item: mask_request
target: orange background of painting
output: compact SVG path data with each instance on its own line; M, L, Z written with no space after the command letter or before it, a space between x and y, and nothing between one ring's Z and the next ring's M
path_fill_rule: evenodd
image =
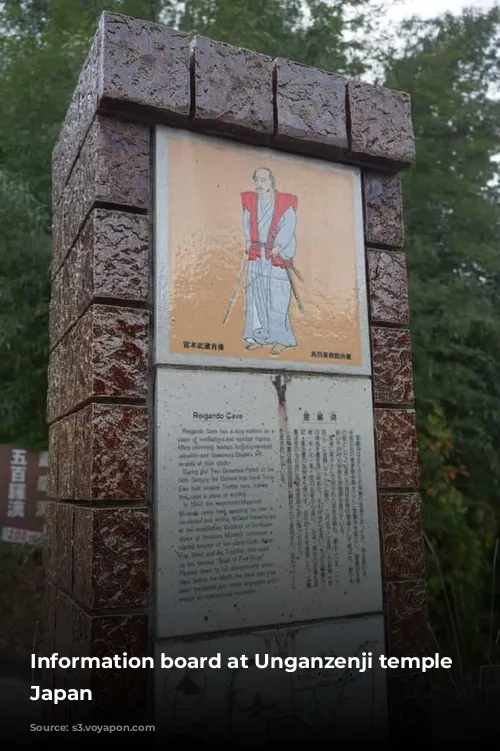
M255 188L251 176L256 168L267 167L275 174L277 190L298 196L295 265L305 281L293 277L305 312L301 315L292 296L289 316L298 346L286 350L278 359L299 362L316 362L310 351L351 353L351 360L329 360L330 364L361 365L361 343L358 308L353 175L330 170L320 164L278 155L263 159L256 150L206 144L183 138L173 137L168 142L168 207L157 207L168 211L170 284L169 289L170 319L170 352L175 353L260 359L270 357L270 347L247 352L242 338L244 322L244 282L228 322L222 325L244 257L241 193ZM223 343L225 349L221 352L184 348L183 341Z

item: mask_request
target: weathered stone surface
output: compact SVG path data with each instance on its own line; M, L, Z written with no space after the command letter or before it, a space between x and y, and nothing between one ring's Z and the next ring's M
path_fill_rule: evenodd
M74 596L88 608L106 608L147 606L149 597L149 511L144 508L102 508L78 507L75 512L74 573Z
M150 193L149 176L150 172L149 157L150 138L148 127L133 123L125 123L98 115L89 130L81 151L53 218L53 256L52 271L53 275L58 271L75 240L87 215L94 205L99 202L113 204L118 207L127 207L145 210L149 209Z
M149 357L148 342L148 310L100 305L94 305L87 312L65 336L51 354L49 377L48 421L52 422L95 396L145 399L148 392Z
M59 468L57 483L53 497L62 499L88 501L147 501L148 461L148 411L146 407L99 404L91 404L83 409L60 420L51 427L51 433L57 425L59 446L57 463Z
M419 488L419 475L417 457L416 419L414 410L382 409L375 409L375 420L376 447L378 470L378 482L379 488Z
M92 474L90 478L90 498L101 500L147 500L148 476L148 427L147 408L129 407L116 408L110 405L94 405L92 409L93 427L92 455L93 459Z
M73 517L74 509L71 504L60 502L51 502L46 505L45 519L46 529L44 551L44 562L45 574L48 580L58 587L63 589L67 592L72 593L72 574L71 567L73 551Z
M54 652L55 642L56 599L56 588L46 577L44 585L43 613L42 620L42 625L40 645L40 654L47 656Z
M75 160L87 132L92 122L97 107L100 61L100 56L102 48L102 36L101 27L99 27L80 75L57 142L54 148L52 156L52 201L54 209L60 199Z
M49 338L51 347L55 346L61 335L61 331L64 325L62 318L65 313L67 303L63 294L62 273L61 269L52 281L51 295L49 313Z
M389 248L402 248L404 241L404 228L401 180L398 175L386 175L370 172L364 172L363 178L364 188L365 216L365 237L366 243Z
M373 323L385 323L407 325L409 321L409 311L407 273L404 253L394 251L368 250L368 266L370 305L370 315Z
M235 48L225 43L215 41L197 35L192 44L192 52L194 64L194 122L202 122L216 130L232 133L243 133L264 140L269 140L274 130L273 93L272 75L273 63L272 58L248 50Z
M372 363L374 398L376 404L411 404L414 398L413 387L411 348L410 331L386 328L372 327L371 331L372 339Z
M74 472L70 498L74 500L85 500L90 501L94 500L92 493L92 482L94 462L93 452L94 448L94 439L95 409L105 405L99 405L91 404L74 414L75 424L72 449ZM121 406L117 405L114 410L118 410L115 420L119 421L122 416L121 411ZM105 441L102 436L98 450L102 451ZM114 462L112 453L109 457L109 463ZM98 434L95 440L99 440Z
M102 59L102 98L106 104L111 101L121 106L128 104L187 119L190 111L190 57L189 34L161 25L105 11L100 18L103 38Z
M79 607L69 595L57 589L56 596L56 606L55 647L57 652L62 655L69 656L73 654L77 655L81 653L79 649L75 649L75 638L78 634L78 628L77 623Z
M58 655L72 657L79 653L75 650L75 613L77 607L71 598L58 588L56 595L55 645L55 651ZM53 684L55 689L62 689L67 691L75 688L76 671L57 668L53 672ZM52 707L52 721L66 725L71 722L71 710L68 702L61 702Z
M47 580L54 582L56 581L55 552L56 542L56 512L57 502L47 502L45 509L45 542L43 552L44 573Z
M49 463L47 475L47 498L58 498L58 479L59 457L59 445L60 423L55 423L49 427L48 434L48 443ZM51 397L48 394L48 399Z
M56 558L55 562L56 566L56 584L69 593L72 593L72 567L73 545L73 517L74 509L72 505L68 503L58 503L56 519Z
M402 166L409 165L415 161L415 153L414 136L411 113L411 97L405 93L371 85L360 81L351 81L348 85L348 103L350 118L350 149L353 154L370 161L390 162Z
M61 398L61 393L63 389L64 371L64 364L61 360L62 349L58 348L50 354L47 376L48 380L47 403L47 420L49 424L54 420L53 416L56 412L58 398Z
M53 280L50 325L51 346L53 347L84 312L92 302L99 299L141 302L146 304L148 297L149 271L149 218L144 215L129 214L116 210L94 209L88 218L73 249Z
M71 495L66 497L76 500L101 501L146 501L148 496L148 409L144 407L100 404L92 404L76 413L73 451L74 480Z
M104 11L101 16L98 30L85 65L82 71L56 145L53 154L53 202L55 206L59 201L73 165L96 111L112 109L126 110L133 109L157 119L175 124L187 120L190 112L189 38L186 33L160 25Z
M60 210L53 207L52 222L52 248L51 271L52 275L56 273L62 262L61 254L63 253L64 242L63 223L63 212Z
M390 656L400 657L422 657L428 650L428 604L426 583L423 578L415 581L397 582L386 582L385 586L388 628L388 642Z
M57 498L66 499L73 499L73 488L75 472L74 461L75 432L76 424L76 416L73 414L59 422L59 438Z
M46 579L44 585L44 593L43 606L40 630L40 638L37 650L37 655L49 657L55 652L55 636L56 614L56 587ZM53 690L53 671L47 668L43 668L40 672L40 685L45 689Z
M119 308L98 305L92 307L92 330L93 352L92 395L113 397L146 398L148 391L148 312L130 308Z
M421 514L421 501L418 493L406 494L382 495L379 502L380 516L380 530L383 572L385 577L423 576L425 572L424 553Z
M348 146L346 119L346 79L338 75L283 59L274 60L276 119L275 142L292 143L299 148L321 146L335 154Z
M145 669L91 669L77 672L81 687L89 687L92 692L92 703L90 708L86 702L79 702L78 710L89 715L94 721L109 724L114 718L132 724L132 718L146 709L149 678L149 671ZM149 656L148 639L148 621L146 613L97 616L91 617L79 609L76 617L77 631L76 641L82 654L102 658L110 655L127 653L128 658Z
M71 657L77 654L74 642L74 630L73 625L76 606L72 600L62 590L56 589L55 616L55 626L53 652L65 656ZM75 673L78 671L66 670L57 667L50 670L51 680L53 688L67 691L75 688ZM68 702L61 702L56 705L50 705L45 720L51 723L67 725L71 723L71 710Z
M125 653L130 657L148 657L148 633L146 613L93 616L84 611L77 603L58 591L56 605L57 609L55 651L64 656L96 657L100 659ZM145 709L147 697L148 669L98 669L85 667L70 671L62 670L55 671L54 687L90 689L92 693L92 702L61 702L61 705L71 706L71 719L77 723L87 718L105 724L120 724L113 721L118 720L133 723L132 718Z

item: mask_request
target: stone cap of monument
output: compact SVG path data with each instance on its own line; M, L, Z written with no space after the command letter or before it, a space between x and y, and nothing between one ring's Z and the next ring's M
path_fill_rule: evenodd
M164 124L287 150L374 169L394 174L415 162L414 136L409 95L280 58L274 58L197 35L191 43L188 34L165 26L104 11L53 152L53 205L57 206L79 150L97 112L150 125Z

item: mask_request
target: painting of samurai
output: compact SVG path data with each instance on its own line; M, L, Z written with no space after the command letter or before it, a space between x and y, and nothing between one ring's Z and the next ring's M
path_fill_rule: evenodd
M294 285L293 274L302 279L292 263L296 253L297 196L277 191L274 174L268 168L258 168L253 172L254 191L242 193L243 229L246 262L245 313L243 336L248 351L270 346L270 354L276 358L287 348L297 346L290 319L290 303L293 295L301 311L301 305Z

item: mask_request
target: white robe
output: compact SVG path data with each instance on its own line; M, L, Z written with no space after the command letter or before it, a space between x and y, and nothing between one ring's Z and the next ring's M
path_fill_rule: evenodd
M271 265L271 259L266 259L266 250L262 246L260 259L249 261L245 292L245 321L243 337L246 342L255 342L262 345L271 345L278 344L288 347L297 345L291 326L289 312L292 290L286 269ZM296 250L295 230L296 226L296 212L290 207L283 215L278 226L274 247L278 248L280 257L285 261L293 258ZM275 198L267 206L259 195L257 208L259 242L266 243L273 215ZM243 210L243 231L246 243L250 245L250 214L248 210Z

